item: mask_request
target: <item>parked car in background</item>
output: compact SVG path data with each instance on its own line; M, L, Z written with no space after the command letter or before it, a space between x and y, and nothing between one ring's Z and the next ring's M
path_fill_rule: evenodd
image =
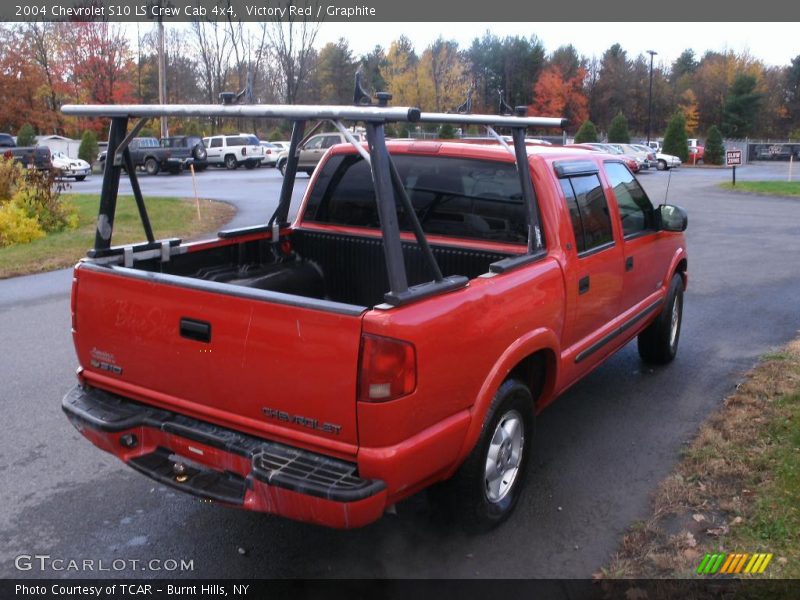
M49 147L45 146L27 147L4 147L2 153L3 157L11 158L26 167L42 170L48 170L52 168L51 152Z
M279 148L280 151L288 150L290 148L291 142L289 141L271 141L269 143Z
M134 168L143 168L148 175L155 175L164 170L168 171L173 174L178 174L194 162L191 149L186 147L163 147L157 138L151 137L137 137L130 141L128 148ZM97 158L101 165L101 171L104 167L107 154L104 150Z
M63 152L57 151L52 154L52 167L56 175L65 178L73 178L77 181L83 181L91 172L91 167L89 163L81 159L73 159Z
M650 147L646 145L642 144L629 144L630 147L639 151L645 154L647 159L649 169L657 167L656 151Z
M640 163L632 156L626 155L617 145L604 143L586 142L588 143L572 144L571 147L577 147L606 153L611 155L618 156L622 159L631 171L635 173L639 172L640 168Z
M299 154L298 171L304 171L310 176L328 149L340 143L345 143L346 139L343 134L336 132L314 135L301 145ZM278 155L276 165L282 175L285 174L286 166L288 158L288 150ZM359 141L365 141L365 136L357 131L351 134Z
M195 171L203 171L208 167L207 152L203 143L203 139L199 136L193 135L178 135L164 138L161 141L161 146L167 148L174 148L189 149L193 160L193 167Z
M661 152L656 153L657 164L656 167L659 170L667 170L681 166L681 161L679 157Z
M16 147L16 143L13 136L7 133L0 133L0 147Z
M238 135L219 135L202 138L207 152L207 160L209 165L223 166L232 170L242 166L248 169L253 169L260 164L263 154L262 149L257 138L250 134L242 134Z
M271 142L261 141L260 144L263 150L263 157L261 161L261 165L274 167L276 164L278 155L284 150Z
M644 142L643 144L649 147L657 153L662 151L662 145L660 141L659 141L652 140L648 142Z

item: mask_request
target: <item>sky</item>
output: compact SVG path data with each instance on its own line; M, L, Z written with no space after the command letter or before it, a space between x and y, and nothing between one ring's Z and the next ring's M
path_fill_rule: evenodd
M620 43L631 58L652 49L657 52L654 64L670 65L685 48L692 48L697 58L701 58L705 51L730 49L738 53L746 51L769 66L785 66L800 53L797 23L447 23L323 23L318 34L319 46L344 37L355 54L360 55L368 52L379 44L385 47L403 34L411 40L418 53L439 36L456 40L461 48L468 46L475 37L480 37L488 30L497 36L518 35L527 37L534 34L542 41L548 54L562 45L573 44L580 55L600 57L605 50L615 43Z

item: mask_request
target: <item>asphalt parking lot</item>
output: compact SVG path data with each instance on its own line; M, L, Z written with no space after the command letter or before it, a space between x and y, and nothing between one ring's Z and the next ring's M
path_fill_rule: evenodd
M0 330L4 342L0 370L4 415L0 447L0 577L344 577L529 577L582 578L607 562L625 528L646 514L649 495L675 462L685 442L761 354L794 338L799 328L800 200L723 192L716 185L731 178L729 170L680 168L671 172L646 172L639 178L656 204L666 199L688 209L689 282L680 350L674 363L658 370L643 366L632 343L572 389L541 415L527 490L510 522L484 536L469 536L434 519L422 493L399 505L397 514L357 531L334 531L209 504L153 483L95 448L70 426L61 412L60 399L74 383L75 360L69 329L69 271L0 281ZM250 171L209 170L196 177L200 196L233 202L240 210L231 226L262 224L273 210L282 178L273 168ZM125 561L122 571L19 571L14 558L22 554L44 554L68 560ZM192 196L190 176L140 177L144 194ZM787 164L742 167L737 179L778 179L786 176ZM72 185L72 191L99 191L100 176ZM191 570L164 571L165 560L192 561Z

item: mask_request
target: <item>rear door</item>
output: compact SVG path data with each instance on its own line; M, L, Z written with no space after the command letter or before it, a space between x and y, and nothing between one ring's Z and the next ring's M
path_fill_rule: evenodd
M211 138L207 138L209 142L205 143L207 151L207 158L208 162L219 163L222 161L223 145L223 137L213 137Z
M563 345L576 364L582 363L588 367L608 352L603 341L614 328L611 322L618 316L623 283L623 255L621 245L615 236L610 216L609 207L598 172L594 171L562 177L559 181L572 226L573 239L565 244L567 263L565 273L567 292L567 317Z

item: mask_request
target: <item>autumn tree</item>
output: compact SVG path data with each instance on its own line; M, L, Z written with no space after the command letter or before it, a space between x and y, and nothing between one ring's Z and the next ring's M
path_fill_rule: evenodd
M588 116L588 101L583 91L583 82L585 75L585 70L580 66L575 69L572 76L565 79L561 69L562 65L552 64L543 71L534 88L534 100L528 110L533 114L547 116L560 116L565 118L574 126L586 120ZM573 71L568 65L567 71Z
M387 52L385 62L380 72L387 85L388 91L392 93L394 103L398 105L412 106L419 105L419 85L417 69L419 60L409 39L403 36L397 40L393 41Z
M697 129L699 121L699 115L697 99L695 93L690 89L686 89L680 96L678 103L680 110L682 110L686 121L686 129L689 134L694 133Z
M627 121L622 112L620 112L612 119L608 133L608 141L611 143L630 143L630 136Z
M668 124L663 143L663 152L677 156L685 163L688 159L688 141L686 131L686 122L682 110L677 110Z
M788 121L796 126L800 123L800 54L792 59L786 73L785 86L785 93L787 117Z
M705 154L704 161L710 164L719 165L723 164L724 156L725 152L724 148L722 135L720 131L716 126L712 126L708 132L705 145Z
M271 47L272 59L276 61L278 75L277 82L280 87L283 101L289 105L297 102L309 80L316 58L316 52L314 46L320 23L297 15L288 9L298 6L297 0L286 0L279 4L286 9L288 17L282 21L277 18L264 26L266 35Z
M599 141L599 136L596 127L592 121L587 119L582 123L575 136L574 143L591 143Z
M425 49L420 59L418 70L419 92L420 90L419 105L423 108L431 109L437 112L444 112L454 109L465 100L467 89L467 80L459 52L457 43L453 41L447 41L440 37Z

